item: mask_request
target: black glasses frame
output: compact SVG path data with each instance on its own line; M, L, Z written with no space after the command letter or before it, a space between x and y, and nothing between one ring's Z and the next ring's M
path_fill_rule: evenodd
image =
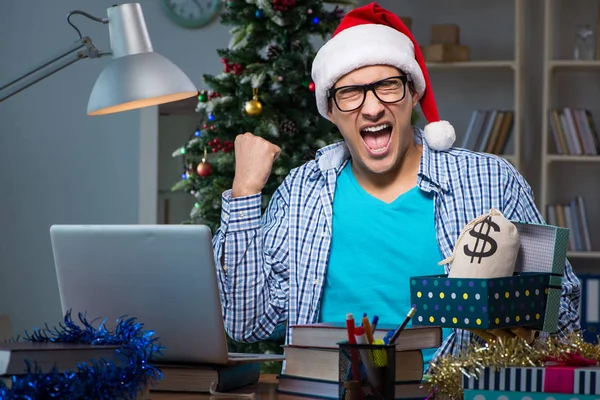
M367 92L372 91L377 99L383 103L390 104L396 103L401 101L405 98L406 94L406 87L409 80L408 76L404 75L400 75L398 76L393 76L385 78L369 84L359 85L348 85L328 90L327 95L329 99L333 98L334 104L335 102L337 108L342 112L351 112L356 110L362 107L366 99ZM393 101L385 101L378 97L375 88L378 84L391 79L400 79L403 84L403 92L402 96L399 100ZM348 88L361 89L363 90L363 98L360 104L356 107L352 109L348 110L343 110L337 102L336 95L337 91Z

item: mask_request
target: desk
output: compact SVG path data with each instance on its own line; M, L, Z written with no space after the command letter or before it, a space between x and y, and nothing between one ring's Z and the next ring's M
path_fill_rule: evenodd
M255 393L255 397L254 400L281 400L284 396L286 400L298 399L305 400L310 399L306 397L302 397L283 395L279 396L275 391L277 387L277 382L276 375L266 374L262 376L257 384L247 386L243 388L232 391L231 393ZM146 398L152 400L221 400L234 399L226 396L212 396L208 393L204 394L178 393L168 392L157 392L151 391Z

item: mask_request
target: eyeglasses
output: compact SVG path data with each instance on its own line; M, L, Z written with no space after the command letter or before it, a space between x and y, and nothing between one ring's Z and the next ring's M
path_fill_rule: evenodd
M368 91L372 91L378 100L384 103L394 103L399 102L404 99L406 92L406 84L409 80L407 76L399 76L391 77L368 84L362 85L354 85L344 86L333 89L329 89L327 93L328 98L332 98L340 111L345 112L350 112L358 109L363 105Z

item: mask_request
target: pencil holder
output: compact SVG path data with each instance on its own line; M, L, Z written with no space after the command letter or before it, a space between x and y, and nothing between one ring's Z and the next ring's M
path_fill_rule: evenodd
M339 400L395 400L396 355L396 345L386 345L351 344L347 342L338 343L339 353Z

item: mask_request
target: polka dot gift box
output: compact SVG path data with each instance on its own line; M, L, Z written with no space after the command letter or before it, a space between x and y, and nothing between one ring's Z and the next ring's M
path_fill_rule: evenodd
M524 326L545 332L555 332L557 328L561 289L565 263L569 229L548 225L532 224L511 221L517 228L520 240L519 249L512 276L489 278L450 278L446 275L414 276L410 278L411 303L415 306L417 311L413 318L413 325L427 325L454 328L497 329Z
M414 325L434 325L458 328L474 328L489 329L528 325L541 330L545 314L549 280L549 274L541 273L524 273L513 277L491 278L449 278L445 275L411 278L411 300L418 310L414 317Z

